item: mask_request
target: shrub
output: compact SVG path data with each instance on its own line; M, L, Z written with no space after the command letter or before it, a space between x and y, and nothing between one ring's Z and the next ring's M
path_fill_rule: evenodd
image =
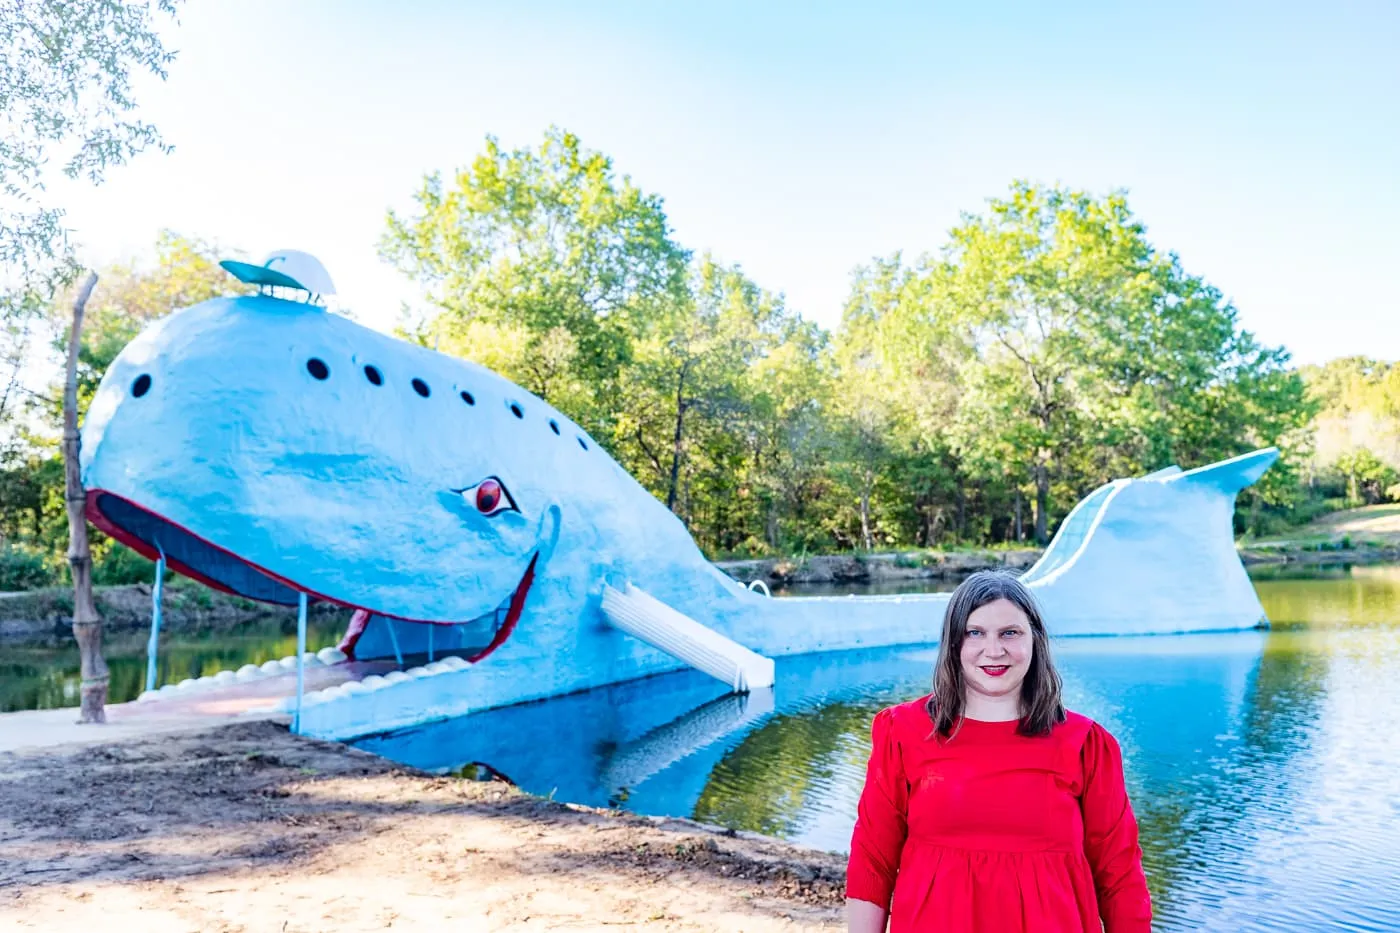
M93 566L93 581L95 585L115 585L152 582L154 578L154 563L129 548L115 541L108 541L101 550L94 553Z
M42 551L22 544L11 544L0 540L0 592L34 589L54 584L56 580L56 574Z

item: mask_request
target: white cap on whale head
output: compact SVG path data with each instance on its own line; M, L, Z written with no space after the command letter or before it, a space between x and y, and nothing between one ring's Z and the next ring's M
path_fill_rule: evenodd
M276 250L268 254L261 266L235 260L221 260L220 265L241 281L252 284L292 288L323 296L335 294L335 287L323 264L311 254L296 250Z

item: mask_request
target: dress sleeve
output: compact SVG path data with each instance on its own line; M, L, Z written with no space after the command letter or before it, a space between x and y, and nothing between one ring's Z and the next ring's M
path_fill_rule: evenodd
M1085 828L1085 851L1093 873L1100 915L1107 933L1151 933L1151 902L1142 865L1142 852L1139 844L1137 823L1126 791L1119 745L1109 732L1095 722L1088 733L1081 754L1085 784L1081 801Z
M907 830L908 787L899 752L892 734L893 710L885 709L877 714L872 725L872 748L865 785L859 802L848 864L846 897L873 903L888 910Z

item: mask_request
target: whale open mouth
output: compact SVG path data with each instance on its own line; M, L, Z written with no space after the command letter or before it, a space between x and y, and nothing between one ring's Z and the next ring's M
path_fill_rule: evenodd
M441 640L442 653L458 654L472 663L486 657L509 638L520 618L540 554L535 552L515 589L495 608L476 618L454 622L414 619L316 592L267 570L161 516L125 498L98 488L86 492L87 519L109 536L154 561L163 556L169 568L217 590L233 595L281 606L296 606L303 592L310 598L356 610L356 616L375 617L414 626L428 626L450 630L452 636ZM359 635L348 640L351 652Z

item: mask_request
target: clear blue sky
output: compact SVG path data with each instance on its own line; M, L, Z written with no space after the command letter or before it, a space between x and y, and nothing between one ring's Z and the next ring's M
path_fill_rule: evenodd
M1123 187L1154 241L1235 301L1245 326L1307 363L1349 353L1400 359L1400 180L1400 4L1181 3L498 3L193 0L165 35L180 55L164 85L142 85L144 112L177 148L171 156L145 155L97 189L58 188L90 263L143 256L162 226L240 247L258 257L272 248L305 248L325 260L348 306L367 324L389 328L412 289L374 255L386 207L404 206L425 172L465 165L492 133L510 147L536 144L551 123L573 131L664 202L680 243L740 263L754 279L824 326L837 323L852 269L876 255L937 249L963 210L975 210L1019 177L1101 191Z

